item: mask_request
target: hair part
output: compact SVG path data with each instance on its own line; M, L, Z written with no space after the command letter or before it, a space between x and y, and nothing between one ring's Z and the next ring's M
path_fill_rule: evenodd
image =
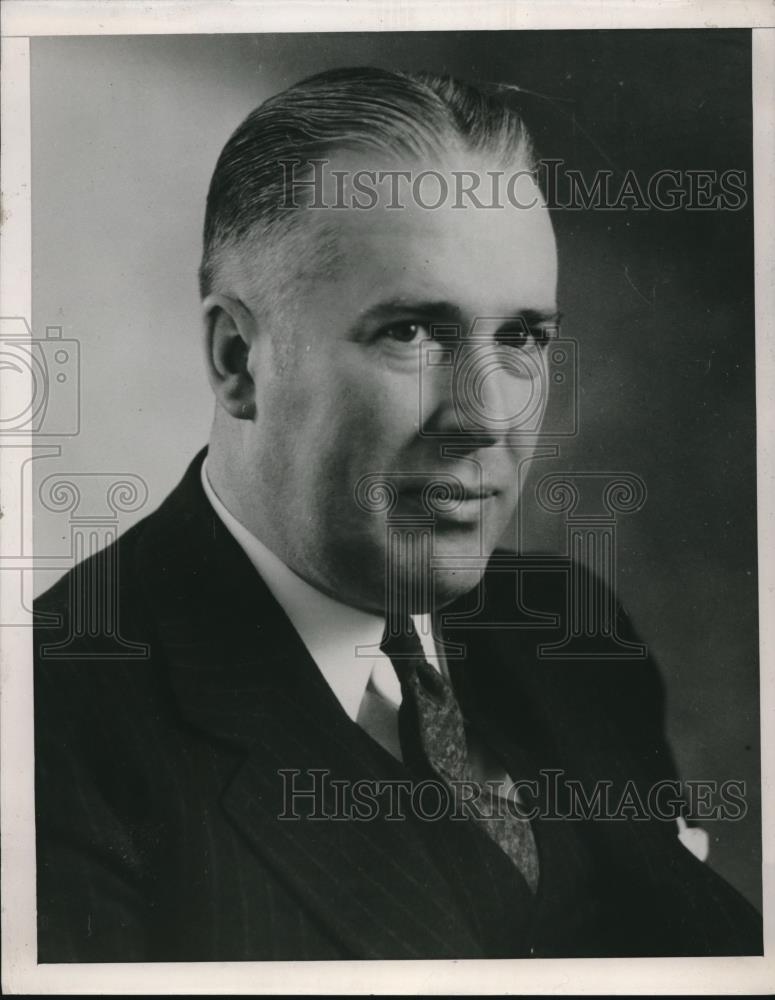
M306 213L295 211L288 177L301 177L304 164L342 149L367 150L413 159L441 158L453 145L470 152L487 152L503 163L517 160L529 170L535 167L533 144L519 112L510 104L505 93L489 93L454 78L425 72L410 74L370 68L354 68L329 71L310 77L262 103L242 122L227 141L216 164L207 198L199 282L202 298L213 292L248 245L257 261L263 256L263 268L278 269L272 262ZM303 168L291 172L286 168L293 161ZM301 241L295 240L293 249L300 252ZM251 276L261 284L260 275Z

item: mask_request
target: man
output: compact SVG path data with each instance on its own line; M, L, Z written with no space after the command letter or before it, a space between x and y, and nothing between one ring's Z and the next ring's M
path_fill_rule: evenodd
M563 662L539 655L556 628L520 629L518 592L551 623L564 613L567 577L547 569L523 576L517 560L494 551L514 512L546 404L547 341L557 322L557 254L549 215L533 178L534 153L519 115L506 103L451 79L361 69L332 72L307 80L260 106L235 132L220 155L208 196L201 277L208 371L217 402L210 443L162 507L42 597L37 608L61 624L36 632L36 725L39 957L43 962L750 954L761 950L760 918L742 898L680 844L673 821L623 810L612 820L568 809L567 781L546 793L538 777L561 774L591 796L603 785L641 797L676 778L662 730L662 695L656 667L647 658ZM89 630L60 657L74 617L88 610L83 580L108 580L115 566L122 639L148 649L144 659L105 659ZM455 185L508 169L511 196L490 211ZM618 611L617 636L633 643L626 617Z

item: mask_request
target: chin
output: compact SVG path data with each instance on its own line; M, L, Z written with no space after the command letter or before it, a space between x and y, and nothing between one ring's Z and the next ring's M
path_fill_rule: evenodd
M406 611L414 615L432 613L449 605L478 586L484 573L484 568L462 568L438 571L430 578L425 574L404 573L399 583L394 583L394 590L398 595L398 600L386 597L384 606L387 613L391 603L395 602L399 611Z
M442 609L476 588L480 583L484 574L484 569L476 569L470 568L451 571L442 574L438 574L435 580L434 608L429 610L437 610Z
M360 608L388 615L393 606L398 613L426 614L447 606L479 585L492 550L478 530L437 536L430 547L399 546L398 551L394 550L395 563L389 568L384 544L361 544L346 548L348 558L342 558L344 546L337 551L336 578L339 586L330 588L330 592L341 600ZM442 560L442 566L437 563L434 571L434 560Z

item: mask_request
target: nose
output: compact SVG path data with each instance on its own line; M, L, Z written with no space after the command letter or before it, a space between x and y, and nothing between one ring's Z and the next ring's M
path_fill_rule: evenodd
M477 446L489 446L503 442L509 435L536 429L543 412L543 392L545 384L540 363L537 357L491 339L476 340L458 345L454 362L447 367L446 379L437 378L436 397L438 404L434 425L437 433L456 434L471 442L475 438Z

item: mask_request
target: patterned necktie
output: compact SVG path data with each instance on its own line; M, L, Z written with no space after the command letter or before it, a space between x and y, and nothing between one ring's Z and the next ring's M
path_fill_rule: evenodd
M401 752L406 765L422 773L429 769L454 789L453 782L471 782L463 717L451 686L444 676L425 660L421 644L410 618L407 624L386 631L380 648L391 660L401 685L402 699L398 717ZM538 854L534 837L529 821L513 814L509 808L494 810L485 807L488 803L480 801L484 815L474 810L474 818L517 867L534 894L537 888L539 873ZM487 798L486 788L482 797Z

